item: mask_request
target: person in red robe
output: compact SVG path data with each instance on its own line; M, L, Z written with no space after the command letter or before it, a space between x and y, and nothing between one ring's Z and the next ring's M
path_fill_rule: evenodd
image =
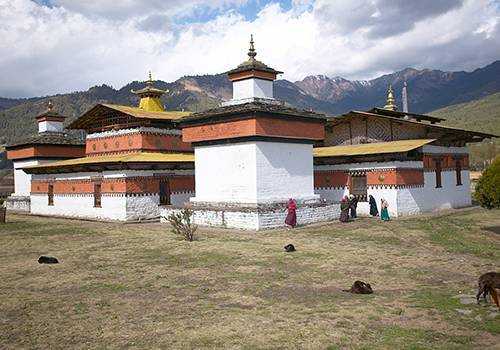
M296 213L297 205L295 201L291 198L290 198L287 204L287 211L288 209L287 215L285 220L285 224L289 229L295 227L297 223L297 218Z

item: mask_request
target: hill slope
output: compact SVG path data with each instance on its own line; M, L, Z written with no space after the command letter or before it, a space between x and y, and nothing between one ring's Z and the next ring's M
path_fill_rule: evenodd
M496 93L489 96L476 100L465 103L458 104L450 106L431 112L430 114L437 117L441 117L446 119L445 125L490 133L500 136L500 93ZM471 161L476 164L493 159L496 155L500 153L500 139L493 139L493 145L491 142L492 140L487 140L481 143L471 145Z
M351 81L339 77L331 78L324 76L309 76L300 81L292 82L285 80L278 80L275 85L275 96L299 108L312 109L332 115L340 114L353 109L367 109L377 106L384 106L387 87L390 83L394 87L396 99L400 103L401 88L404 81L408 82L410 112L424 113L453 104L474 100L500 91L500 60L489 65L471 72L447 72L426 69L420 70L409 68L368 81ZM143 83L135 81L117 90L107 85L96 86L84 91L27 99L0 99L0 144L13 142L36 131L35 116L45 110L47 101L51 98L57 111L69 117L66 122L70 122L97 103L105 102L132 105L137 105L139 99L129 90L143 88ZM188 76L171 83L156 81L156 87L170 90L162 99L169 110L181 109L199 111L215 106L222 100L228 100L231 96L231 85L225 74L216 75Z

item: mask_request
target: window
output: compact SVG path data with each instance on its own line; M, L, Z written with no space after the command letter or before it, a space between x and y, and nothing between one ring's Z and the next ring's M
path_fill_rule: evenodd
M456 185L458 186L462 185L461 176L461 172L462 168L461 165L461 161L462 160L458 159L455 161L456 179Z
M441 160L439 159L434 159L435 163L436 184L436 188L440 188L442 187L441 174L442 170L441 165Z
M160 185L159 191L160 201L160 205L170 205L171 203L171 196L170 187L169 183L167 179L160 179Z
M367 201L367 179L366 175L357 175L351 177L351 189L350 193L357 197L358 201Z
M95 184L94 182L94 207L100 208L101 206L101 184L100 182L96 182Z
M54 193L53 184L48 184L48 204L49 206L53 206L54 204Z

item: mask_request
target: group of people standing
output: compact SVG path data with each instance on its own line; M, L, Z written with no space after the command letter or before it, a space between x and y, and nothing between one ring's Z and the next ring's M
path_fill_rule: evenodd
M358 200L354 195L350 194L349 196L344 196L341 201L340 206L341 212L339 220L342 222L346 222L357 217L357 213L356 212L357 208ZM388 204L386 200L382 198L380 205L381 209L380 216L381 220L386 221L390 220L388 209ZM373 196L369 195L370 215L373 217L378 217L379 213L376 202Z
M351 194L343 197L340 203L341 214L339 220L342 222L347 222L357 217L357 212L358 198ZM290 198L287 204L287 215L285 220L285 224L288 229L294 228L297 224L297 215L296 217L297 204L294 199ZM388 209L388 204L386 200L382 198L380 205L381 209L380 216L381 220L386 221L390 220ZM376 218L379 214L376 202L373 196L369 195L370 215Z

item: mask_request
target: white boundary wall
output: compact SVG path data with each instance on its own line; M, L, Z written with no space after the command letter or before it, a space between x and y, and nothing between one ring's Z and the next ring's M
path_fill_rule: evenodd
M260 210L247 208L240 210L235 209L207 208L193 209L193 223L202 226L212 226L226 228L233 228L256 231L267 229L285 227L284 223L287 213L286 209L276 210ZM340 204L323 204L321 205L311 205L299 206L297 210L297 225L304 225L319 222L332 221L338 219L340 215ZM180 211L180 209L167 206L160 207L161 215L161 222L167 222L166 218L170 213Z

